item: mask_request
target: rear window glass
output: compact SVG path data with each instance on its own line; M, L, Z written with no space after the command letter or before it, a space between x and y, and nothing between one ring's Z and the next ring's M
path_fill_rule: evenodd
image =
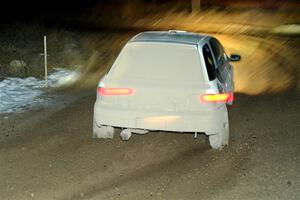
M208 75L210 81L215 79L216 77L215 67L213 57L208 45L206 43L203 47L203 54L205 62Z
M170 81L168 82L177 81L203 81L201 70L200 59L197 47L192 45L165 43L154 43L141 42L137 43L129 43L122 51L113 66L111 71L109 73L110 78L113 80L118 80L126 78L133 78L152 79Z

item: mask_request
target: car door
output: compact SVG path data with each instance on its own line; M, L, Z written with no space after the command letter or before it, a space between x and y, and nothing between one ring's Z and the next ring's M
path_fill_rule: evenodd
M233 76L232 67L228 61L228 59L223 47L217 39L213 38L211 38L209 42L209 44L212 50L215 62L215 63L217 67L216 71L217 75L219 81L222 85L224 89L224 92L230 93L233 92Z

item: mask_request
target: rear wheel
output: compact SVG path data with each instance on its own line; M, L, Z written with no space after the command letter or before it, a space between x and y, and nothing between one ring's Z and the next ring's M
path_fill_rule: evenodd
M110 126L101 126L99 127L96 123L94 119L93 124L93 138L99 138L108 139L112 139L114 135L114 128Z
M220 150L224 148L224 147L228 145L229 141L229 126L227 121L224 125L222 132L216 133L218 134L209 135L209 141L210 145L213 149L217 149Z

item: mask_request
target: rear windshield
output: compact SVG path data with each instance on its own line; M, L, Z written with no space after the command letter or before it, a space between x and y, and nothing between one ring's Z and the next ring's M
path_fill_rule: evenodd
M192 45L165 43L129 43L122 51L113 66L111 71L109 73L110 78L114 80L133 78L158 80L173 81L185 81L189 82L193 81L202 82L203 78L202 77L199 53L197 47Z

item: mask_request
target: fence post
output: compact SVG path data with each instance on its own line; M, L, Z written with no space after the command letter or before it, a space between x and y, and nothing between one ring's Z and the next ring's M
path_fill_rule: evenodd
M45 78L45 86L48 87L48 79L47 75L48 77L47 68L47 39L45 35L44 38L44 64Z

